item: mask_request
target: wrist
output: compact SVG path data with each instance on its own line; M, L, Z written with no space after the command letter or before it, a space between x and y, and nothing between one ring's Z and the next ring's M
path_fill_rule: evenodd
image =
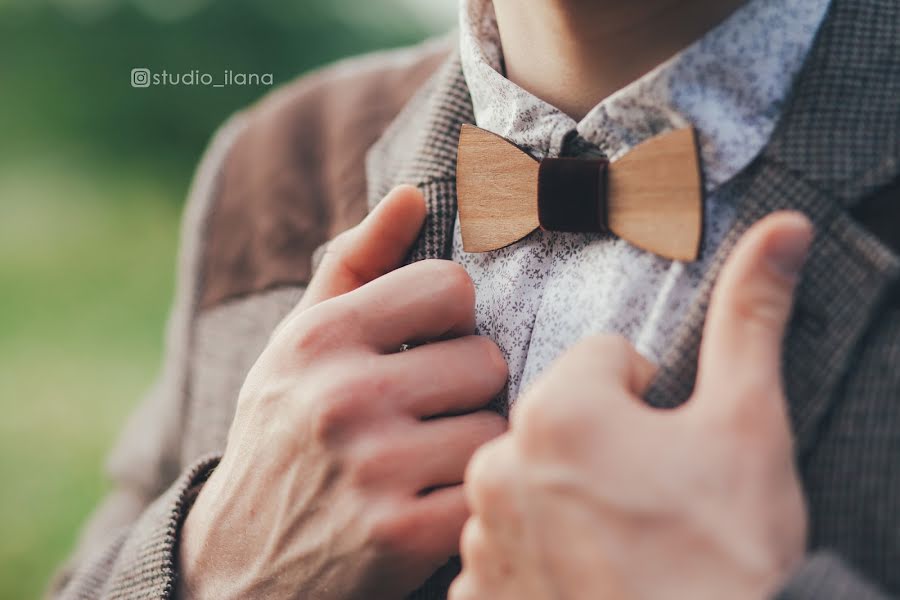
M203 585L203 570L199 565L197 544L194 543L195 536L191 536L192 525L191 510L187 517L180 533L177 560L177 568L178 572L175 596L176 600L193 600L205 597L202 593Z
M208 556L215 553L215 547L206 534L209 530L208 523L208 512L204 506L202 491L204 487L210 487L208 481L195 483L190 492L189 503L186 507L187 512L180 530L176 558L177 572L175 596L178 600L193 600L213 597L211 583L213 576L212 570L215 565L215 561L209 561Z

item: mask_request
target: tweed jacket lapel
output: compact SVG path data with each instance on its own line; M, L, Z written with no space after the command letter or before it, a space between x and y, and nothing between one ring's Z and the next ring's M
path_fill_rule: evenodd
M368 186L368 201L370 209L394 186L402 184L414 184L422 190L428 208L426 221L421 235L410 254L409 261L414 261L432 258L449 258L457 207L456 200L456 154L460 128L463 123L474 123L472 104L462 71L457 49L411 101L368 154L366 167Z
M711 291L723 263L742 234L756 221L775 210L789 209L803 211L814 223L817 233L797 296L795 315L785 340L784 377L800 453L808 449L820 418L825 414L858 343L900 273L900 260L881 241L853 220L848 212L861 200L891 182L900 169L900 6L894 0L835 0L776 131L764 152L738 177L743 190L734 225L718 249L695 302L676 335L676 342L662 361L660 372L647 394L647 401L656 406L675 406L686 400L693 389L702 330ZM456 146L461 124L474 122L470 97L455 54L411 102L370 153L367 165L370 207L395 185L411 182L424 191L429 217L409 260L448 258L456 210L455 175Z
M898 174L900 141L900 5L891 0L835 0L773 137L760 157L741 176L746 186L734 225L719 248L695 302L646 397L653 405L670 406L684 401L693 389L703 325L712 287L726 257L749 226L772 211L788 209L804 212L813 222L817 232L796 298L795 313L784 343L783 374L800 455L811 449L817 425L836 396L836 387L852 361L857 345L900 272L900 261L883 243L851 218L848 210L891 182Z

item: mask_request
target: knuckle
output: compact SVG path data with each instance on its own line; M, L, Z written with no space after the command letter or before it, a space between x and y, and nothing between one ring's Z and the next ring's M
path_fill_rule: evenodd
M251 372L239 393L234 420L236 423L250 421L261 424L270 423L286 417L285 411L290 408L290 402L285 400L291 395L291 386L280 378L266 376Z
M368 406L388 407L397 403L397 399L402 396L402 386L400 379L384 369L379 363L379 357L375 355L366 355L355 383L362 388L355 395L365 401Z
M353 356L341 355L340 359L324 363L311 372L306 387L304 401L313 405L313 434L319 442L328 442L341 438L350 429L360 423L369 420L384 410L387 405L384 400L394 397L394 381L378 364L378 357L367 354Z
M336 374L326 370L317 375L323 383L309 397L314 406L313 429L315 438L321 442L329 442L342 436L351 426L364 417L371 391L371 381L355 367L356 362L346 362L341 365L341 374Z
M432 297L439 298L446 314L447 322L453 322L459 325L466 324L467 329L474 329L475 287L470 277L463 267L449 260L432 259L416 263L409 267L417 269L424 286L423 292Z
M505 484L501 473L495 468L493 454L490 446L485 446L476 451L469 462L465 476L465 486L474 511L479 511L481 507L501 505L505 500L508 488Z
M460 538L460 551L463 558L467 564L477 565L486 564L485 560L491 560L492 557L488 556L488 551L484 531L480 523L476 517L472 517L464 525Z
M481 600L489 597L480 591L473 574L473 569L477 568L476 564L464 560L465 565L465 569L459 576L454 579L448 592L448 600Z
M326 246L322 258L322 264L332 264L336 261L340 261L341 258L346 255L348 250L357 231L357 227L353 227L336 235Z
M335 371L329 379L328 394L335 397L351 399L359 403L361 408L372 399L377 399L392 392L392 380L382 367L377 355L362 353L352 357L344 356L342 360L335 362Z
M398 501L391 501L388 506L379 511L373 519L370 527L369 538L372 544L381 552L391 555L403 554L411 544L411 540L419 529L418 525L408 512L403 510Z
M470 299L474 302L475 293L474 284L471 278L462 266L451 261L445 260L430 260L428 266L436 280L446 288L445 292L452 294L461 300Z
M248 400L252 405L253 411L264 418L268 419L277 418L281 412L285 404L286 397L290 395L290 391L282 380L270 378L254 388L252 392L248 392L249 396L252 396L252 400ZM243 392L240 399L243 400Z
M348 472L352 486L359 488L368 488L383 482L392 469L398 469L402 464L402 459L398 455L397 449L390 445L377 442L370 442L358 445L348 465Z
M268 345L277 344L276 340L280 340L284 331L291 331L297 327L296 323L301 317L303 310L302 303L294 306L289 313L285 315L283 319L279 322L273 330L268 339Z
M320 355L324 351L334 348L342 341L344 326L355 317L350 310L339 318L335 307L331 302L325 302L314 307L292 319L293 323L285 324L284 328L291 341L293 353L303 357Z
M328 242L325 246L320 259L318 268L316 270L311 283L326 280L346 268L346 261L351 252L355 237L358 235L358 225L338 234Z
M522 427L527 428L548 424L548 417L559 418L556 414L559 410L560 399L558 390L562 388L559 377L550 377L537 382L511 409L510 420L515 428Z
M322 445L328 445L342 438L356 419L358 412L354 403L346 398L324 398L316 403L311 425L313 438Z
M775 286L754 284L756 285L749 285L733 295L731 306L735 320L749 327L755 327L770 331L782 327L790 309L791 297Z
M508 376L508 368L505 357L497 344L490 339L484 336L473 336L473 342L476 351L480 357L478 364L483 365L493 379L500 380L505 382Z
M534 449L539 447L550 448L556 446L558 440L567 439L578 433L584 417L568 403L558 401L534 401L523 403L517 409L514 421L517 430L527 448Z
M363 374L359 373L355 361L348 361L341 364L342 370L347 371L340 374L335 373L332 377L327 377L327 383L323 387L323 395L327 397L325 401L346 405L351 410L362 404L368 392L368 379ZM323 373L323 377L330 374Z

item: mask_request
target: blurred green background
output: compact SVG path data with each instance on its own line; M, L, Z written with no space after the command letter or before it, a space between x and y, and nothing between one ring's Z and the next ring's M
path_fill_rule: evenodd
M69 553L80 525L106 488L101 462L123 420L152 379L159 362L164 321L172 291L179 216L192 171L211 133L229 114L265 94L266 86L131 88L131 68L174 71L272 73L276 86L328 61L367 50L409 44L452 25L455 0L0 0L0 599L38 598L55 566Z

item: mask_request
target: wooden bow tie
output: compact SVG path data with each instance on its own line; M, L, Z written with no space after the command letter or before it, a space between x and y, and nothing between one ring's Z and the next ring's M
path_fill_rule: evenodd
M515 243L536 229L566 232L611 232L638 247L673 260L694 261L698 256L703 224L703 192L695 134L693 128L684 128L657 136L637 146L621 159L612 164L606 159L545 158L539 162L504 138L468 124L462 126L457 156L457 195L463 247L466 252L487 252Z

